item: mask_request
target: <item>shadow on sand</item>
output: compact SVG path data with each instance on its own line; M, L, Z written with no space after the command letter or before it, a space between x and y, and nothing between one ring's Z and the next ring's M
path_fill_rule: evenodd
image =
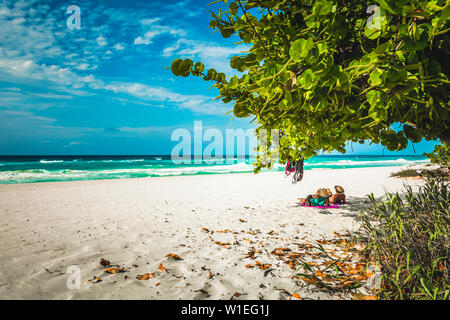
M353 218L359 220L360 212L366 210L372 206L371 202L367 196L363 197L353 197L349 196L351 197L347 197L347 204L338 204L339 209L317 209L319 214L325 214L330 215L336 213L340 215ZM293 207L302 207L298 204Z

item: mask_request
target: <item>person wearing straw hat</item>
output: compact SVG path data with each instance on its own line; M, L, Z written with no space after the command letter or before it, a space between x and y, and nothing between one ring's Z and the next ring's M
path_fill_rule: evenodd
M346 197L344 193L344 189L340 186L336 185L334 188L336 192L335 194L330 196L329 201L332 204L341 204L346 203ZM330 193L331 195L331 190Z
M300 199L301 203L305 203L308 206L321 206L325 207L329 206L329 197L332 195L330 190L328 189L323 188L319 188L316 193L312 195L308 195L306 199L302 198Z

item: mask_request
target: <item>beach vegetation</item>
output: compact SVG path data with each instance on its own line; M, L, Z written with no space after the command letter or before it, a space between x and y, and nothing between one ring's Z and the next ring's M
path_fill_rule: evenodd
M429 158L431 162L439 165L444 168L448 170L450 169L450 144L444 142L440 144L435 146L434 150L430 153L425 153L425 155Z
M307 285L322 291L333 293L338 296L351 294L352 299L363 300L450 300L449 262L450 236L450 193L447 180L439 178L427 178L426 183L415 193L410 186L406 186L402 194L387 192L383 198L377 200L373 195L369 195L370 207L360 213L361 229L353 235L337 235L336 239L316 240L316 245L309 245L308 255L322 258L319 264L297 257L292 267L298 266L296 277Z
M211 11L212 20L208 26L219 32L223 38L237 38L236 43L249 46L247 51L230 58L230 65L236 72L228 75L200 62L178 58L170 66L176 76L196 76L212 82L219 92L218 100L234 104L230 109L234 116L242 118L251 117L260 129L280 129L279 154L281 161L307 159L323 151L345 153L347 144L369 142L382 145L392 152L405 149L409 142L439 139L447 144L450 140L448 98L449 86L449 38L450 0L378 0L376 5L368 6L368 1L356 0L342 1L320 0L218 0L213 3L220 6L215 12ZM271 165L267 162L256 161L255 171Z
M418 179L433 178L437 178L448 179L450 178L448 170L441 168L437 168L433 169L402 169L402 170L391 173L390 177L405 178L414 178Z
M425 185L421 186L418 192L414 192L410 186L406 186L403 194L395 193L386 193L385 200L376 200L373 195L369 197L372 203L372 207L362 213L362 238L365 245L364 254L367 260L374 261L381 267L381 286L377 293L379 299L446 300L450 298L449 264L450 236L450 193L447 180L439 179L427 179Z

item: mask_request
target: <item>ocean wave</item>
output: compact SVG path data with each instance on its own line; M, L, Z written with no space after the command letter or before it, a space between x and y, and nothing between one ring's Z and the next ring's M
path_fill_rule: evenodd
M244 172L250 172L254 170L252 164L240 163L232 165L220 165L202 166L184 167L162 168L140 168L120 169L86 170L69 170L71 169L57 170L34 169L24 170L6 171L0 172L0 182L5 183L16 183L46 181L83 180L108 179L118 178L149 177L184 175L191 175L203 173L206 174L223 173Z
M30 170L10 171L0 172L0 183L25 183L29 182L50 181L61 181L79 179L88 178L87 173L85 172L80 172L78 173L73 170L47 171L47 170L32 169L34 170Z
M103 174L124 174L128 173L133 174L147 174L151 176L180 175L186 174L209 173L217 173L240 172L253 171L253 167L251 164L241 163L236 164L226 165L193 166L165 168L140 168L122 169L100 170L96 172Z
M414 160L409 160L402 158L398 158L400 159L390 160L385 159L379 160L345 160L331 161L315 162L317 163L311 162L312 163L305 162L305 166L331 165L334 166L350 166L373 165L400 165L413 164L428 163L429 161L428 159Z
M108 160L91 160L86 162L91 163L100 163L104 162L109 163L109 162L113 162L115 161L110 159Z
M44 164L47 163L62 163L65 161L63 160L40 160L39 162Z
M321 161L314 162L315 159L311 160L307 160L303 163L305 168L319 168L323 166L330 167L338 167L349 166L353 167L366 166L385 166L392 165L396 166L401 165L429 163L429 159L420 159L410 160L401 158L393 160L386 159L374 160L333 160L324 160L320 159ZM285 168L285 164L275 163L274 168L280 169Z
M137 159L103 160L90 160L98 162L105 162L105 165L85 166L81 167L68 165L71 161L43 159L44 163L59 163L64 162L63 168L54 171L53 166L32 168L32 164L28 163L31 167L25 168L18 170L9 169L5 163L1 163L3 172L0 169L0 184L54 181L88 180L154 177L207 174L239 173L252 172L254 168L251 160L243 161L233 164L226 164L220 163L212 164L207 162L197 165L175 165L171 163L156 161L152 159L143 164L138 164L146 159ZM305 169L310 170L317 170L329 168L349 168L366 167L389 166L399 166L403 165L429 163L427 159L408 158L386 159L378 159L362 158L361 160L353 159L315 159L305 161ZM279 163L274 163L274 171L284 171L285 164ZM136 163L135 165L125 164L125 162L132 162ZM85 160L79 160L78 164L85 161L90 162ZM122 166L115 164L122 161ZM114 166L106 163L114 162Z

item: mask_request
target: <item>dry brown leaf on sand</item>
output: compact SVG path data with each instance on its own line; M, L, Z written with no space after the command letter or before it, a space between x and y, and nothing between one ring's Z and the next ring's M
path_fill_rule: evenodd
M106 268L110 267L111 265L110 261L107 260L103 258L101 258L100 263L100 264Z
M171 253L165 256L168 258L171 258L175 260L182 260L178 255Z
M232 231L228 229L224 229L226 230L221 230L215 231L218 233L228 233Z
M301 297L298 293L294 293L293 296L294 298L301 299Z
M360 299L364 300L378 300L377 296L365 296Z
M91 279L86 279L85 282L90 282L97 283L102 281L103 280L99 277L93 276L93 278Z
M378 300L377 296L371 296L369 295L359 294L358 293L353 295L354 296L353 300Z
M203 289L200 289L193 292L199 292L203 294L207 297L211 296L210 295L207 291Z
M229 242L224 243L222 242L216 241L218 242L214 242L218 245L223 246L231 245L231 243Z
M290 297L291 295L286 289L282 288L273 287L275 288L275 289L280 291L286 295Z
M125 272L124 268L122 268L112 267L107 269L104 271L112 274L114 274L124 272Z
M154 273L146 273L142 275L138 275L136 278L139 280L146 280L150 279L154 277Z
M163 268L165 267L161 264L160 263L159 268L162 272L167 272L166 268Z

